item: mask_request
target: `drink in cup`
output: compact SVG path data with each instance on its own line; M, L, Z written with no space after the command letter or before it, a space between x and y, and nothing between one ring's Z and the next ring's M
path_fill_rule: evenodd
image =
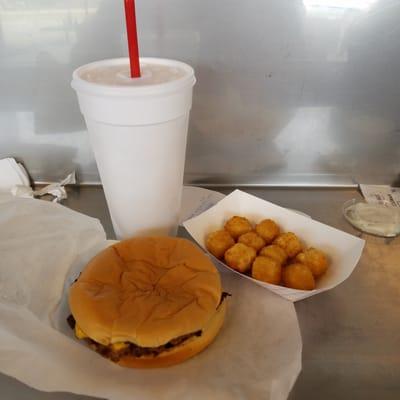
M72 87L76 90L80 108L86 123L104 190L115 233L118 239L132 236L163 235L172 235L176 233L181 200L188 123L192 100L192 91L195 80L193 68L183 63L166 59L140 58L141 78L130 78L129 58L120 58L101 61L85 65L75 70L73 74Z

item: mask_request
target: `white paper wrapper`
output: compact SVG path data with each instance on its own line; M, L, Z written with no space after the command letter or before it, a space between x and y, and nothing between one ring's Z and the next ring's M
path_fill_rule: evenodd
M5 158L0 160L0 191L6 191L10 192L15 185L26 186L30 187L29 177L25 169L22 164L18 163L12 158Z
M295 233L310 247L316 247L326 252L330 259L330 266L327 272L318 280L316 289L311 291L296 290L255 280L228 267L222 262L211 256L222 267L241 277L243 281L248 280L273 292L291 301L297 301L333 288L348 278L356 266L361 256L365 241L356 237L313 220L297 213L243 192L239 190L235 190L214 206L198 216L184 222L183 225L200 246L205 249L205 238L210 232L220 229L224 225L225 221L234 215L246 216L251 222L256 223L265 218L274 219L284 231L291 231Z
M181 226L184 221L200 214L208 209L213 206L225 197L225 195L219 192L197 187L189 186L183 186L182 198L180 214L179 219L179 223Z
M152 370L133 370L121 368L104 359L73 338L65 320L68 314L66 296L69 285L92 256L107 245L103 229L97 220L79 214L59 205L38 200L14 198L10 196L0 196L0 371L38 389L45 391L64 391L117 400L189 399L193 400L216 399L285 399L294 383L301 368L301 339L295 311L292 304L229 273L222 273L224 289L232 293L226 321L222 330L212 345L193 359L174 367Z
M392 187L388 185L372 185L360 184L359 186L364 197L367 203L383 205L387 207L396 207L400 208L400 187Z

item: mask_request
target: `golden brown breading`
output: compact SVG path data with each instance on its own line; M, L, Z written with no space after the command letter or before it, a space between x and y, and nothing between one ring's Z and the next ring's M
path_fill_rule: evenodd
M253 248L249 247L242 243L238 243L226 251L224 256L226 264L230 267L242 273L248 271L251 267L251 265L256 256L256 252Z
M252 277L258 280L269 283L277 285L281 282L281 273L282 268L279 262L271 258L267 257L259 256L254 261L252 267Z
M285 264L287 260L288 256L284 250L280 247L276 245L270 245L261 249L261 250L259 254L261 256L269 257L275 260L281 265Z
M303 290L313 290L315 287L315 281L312 273L310 269L306 265L299 263L295 263L283 268L283 273L282 273L284 285L290 288L298 289Z
M265 240L266 244L267 244L271 243L274 239L274 238L278 236L280 232L280 229L278 225L273 220L269 219L265 219L256 225L256 232Z
M262 248L265 246L265 242L263 238L253 231L251 231L240 236L238 240L239 243L242 243L250 247L254 248L257 252Z
M226 230L222 229L213 232L208 235L206 239L206 247L209 252L219 259L223 257L226 250L233 246L235 243L234 239L231 236Z
M321 251L315 248L308 248L296 256L296 261L304 264L308 266L312 273L315 278L319 277L325 273L328 267L328 260L325 254Z
M286 232L281 234L274 240L274 244L279 246L284 249L287 254L290 258L295 257L298 253L302 251L302 245L298 237L292 232Z
M230 234L235 240L240 236L246 233L251 231L253 229L251 224L249 220L246 218L239 216L233 216L226 222L224 227Z

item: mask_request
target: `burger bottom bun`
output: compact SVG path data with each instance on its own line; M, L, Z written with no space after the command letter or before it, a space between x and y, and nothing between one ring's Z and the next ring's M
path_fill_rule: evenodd
M214 339L220 330L223 324L226 311L226 300L224 300L215 313L207 325L202 330L201 336L195 336L170 350L165 351L156 356L135 357L130 355L122 358L116 363L121 366L131 368L159 368L171 366L182 362L196 355L206 348Z

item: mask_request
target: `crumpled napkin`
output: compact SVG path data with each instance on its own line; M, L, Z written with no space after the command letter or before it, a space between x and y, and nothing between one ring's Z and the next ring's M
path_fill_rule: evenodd
M12 158L6 158L0 160L0 191L11 191L16 185L25 186L30 186L28 174L22 164L18 163Z
M40 189L35 191L31 188L28 174L23 165L17 162L12 158L0 159L0 192L8 192L17 197L31 198L34 197L40 197L46 194L50 194L54 196L53 202L59 202L62 200L67 198L67 194L64 186L68 184L72 184L76 183L75 170L59 183L52 183Z

